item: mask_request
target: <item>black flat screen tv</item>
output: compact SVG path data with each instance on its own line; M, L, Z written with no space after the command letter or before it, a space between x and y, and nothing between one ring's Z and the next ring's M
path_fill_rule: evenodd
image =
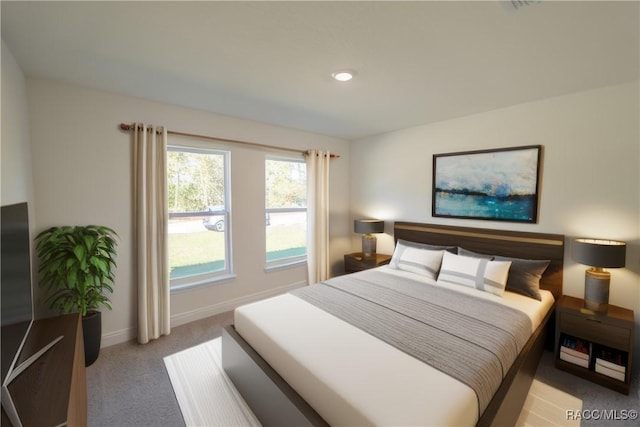
M2 206L0 212L0 263L1 331L1 362L2 370L1 375L2 385L0 389L2 409L14 427L22 427L21 419L13 400L9 387L12 381L61 340L63 336L58 337L31 355L20 356L32 326L34 317L33 306L31 272L31 258L28 207L27 202Z
M9 371L15 363L23 344L33 318L30 241L29 228L28 207L26 202L10 205L2 206L0 211L1 233L0 249L1 255L0 261L1 315L1 378L4 385Z
M17 204L2 206L0 212L0 250L1 328L2 385L0 391L2 409L14 427L22 427L22 423L9 389L11 382L65 337L60 336L53 340L33 354L20 355L32 326L34 319L31 273L31 258L28 207L27 202Z

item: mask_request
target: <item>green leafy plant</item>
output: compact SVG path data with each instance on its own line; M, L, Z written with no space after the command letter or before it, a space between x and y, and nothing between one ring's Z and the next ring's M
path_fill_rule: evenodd
M77 312L86 317L88 311L97 309L101 306L112 309L106 293L113 293L116 249L116 232L110 228L103 226L87 225L89 226L70 226L52 227L38 234L36 249L40 264L41 281L40 286L47 287L50 294L47 300L51 308L57 309L65 314Z

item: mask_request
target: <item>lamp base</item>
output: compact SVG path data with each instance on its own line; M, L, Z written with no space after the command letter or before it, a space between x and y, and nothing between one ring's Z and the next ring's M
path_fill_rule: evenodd
M599 268L587 269L585 275L585 279L584 308L595 313L606 313L608 309L610 282L610 273Z
M370 234L363 234L362 237L362 250L363 258L368 259L375 258L376 254L376 247L377 239L374 235Z

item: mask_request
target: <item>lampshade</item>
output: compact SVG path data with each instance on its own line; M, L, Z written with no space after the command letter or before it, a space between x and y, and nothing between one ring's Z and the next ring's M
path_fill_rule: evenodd
M376 219L359 219L354 221L354 229L355 233L363 234L378 233L384 233L384 221Z
M584 311L589 314L602 313L606 313L608 309L609 294L610 286L610 273L603 268L608 268L625 267L625 261L626 244L622 242L607 240L603 240L579 238L573 242L573 257L575 261L593 267L585 271Z
M622 242L607 240L603 240L579 238L574 241L573 248L573 259L577 262L594 267L611 268L625 267L626 244Z

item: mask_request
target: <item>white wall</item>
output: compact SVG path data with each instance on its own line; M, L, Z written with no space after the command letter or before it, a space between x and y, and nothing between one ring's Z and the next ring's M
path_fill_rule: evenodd
M639 90L637 82L559 97L404 130L355 141L351 144L351 200L352 218L368 216L387 220L387 233L378 238L378 251L390 253L393 249L392 224L395 219L479 227L558 233L568 236L565 255L564 293L572 296L583 297L585 267L571 260L569 238L580 236L608 238L627 241L627 268L612 270L610 303L635 310L636 320L636 349L640 349L640 183ZM544 145L539 220L537 224L522 224L488 221L459 220L431 218L432 154L479 149L529 145ZM356 249L360 243L355 237L351 246Z
M118 130L119 123L142 122L165 125L170 130L250 141L299 149L317 148L328 149L343 156L331 164L331 257L334 274L342 270L342 256L349 248L348 172L349 160L348 142L342 140L285 128L109 93L37 80L27 80L31 128L37 226L38 230L55 225L96 223L113 227L120 236L115 292L111 299L114 311L103 310L103 346L112 344L136 337L136 297L132 248L131 142L129 133ZM210 286L174 293L171 298L172 325L177 325L228 310L242 303L277 293L306 283L306 266L265 273L263 213L264 205L264 151L229 145L231 150L233 233L233 247L236 279Z
M0 153L1 161L1 201L3 205L28 201L31 209L33 201L32 173L26 86L24 75L12 54L2 40L1 107L1 149Z

